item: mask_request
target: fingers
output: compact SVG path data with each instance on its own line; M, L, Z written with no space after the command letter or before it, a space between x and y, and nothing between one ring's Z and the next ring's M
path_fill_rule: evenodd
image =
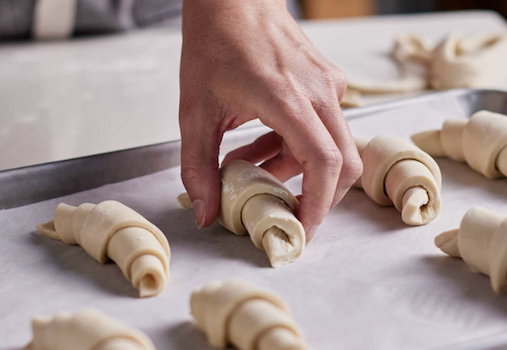
M273 118L273 125L268 125L283 136L295 159L303 168L303 178L302 195L298 212L298 217L305 228L308 241L312 239L318 227L322 222L332 204L340 173L342 161L342 156L330 134L314 110L309 100L299 99L297 108L294 104L284 104L277 113L281 114L285 118ZM284 123L283 120L291 120L291 123Z
M244 146L232 151L227 154L222 163L222 167L234 159L242 159L255 164L273 157L280 152L281 148L282 148L283 138L275 132L271 132L257 138L253 143Z
M338 68L331 63L330 65L332 73L334 78L334 82L337 96L339 102L341 102L346 92L347 88L347 79L345 74Z
M340 175L337 186L332 205L333 207L340 202L352 186L362 174L362 162L349 127L343 115L340 107L338 103L329 103L324 106L316 108L317 113L326 127L341 153L343 157L343 162Z
M286 144L284 143L279 153L274 157L269 159L262 164L261 163L261 167L268 171L279 179L281 182L285 182L291 178L298 175L302 173L303 169L302 165L295 159L292 153Z
M219 213L221 187L220 176L218 168L218 155L222 134L219 128L219 123L214 122L207 116L201 117L198 111L186 109L180 107L180 126L182 142L181 145L181 175L183 183L193 204L195 216L196 224L199 228L206 227L213 223Z
M327 74L330 76L327 92L315 98L314 108L336 144L343 157L343 162L341 172L333 202L333 206L339 203L353 185L362 174L362 162L349 127L344 117L339 103L346 91L347 83L347 79L341 70L329 62L328 65L330 69Z
M290 150L282 150L278 155L265 162L262 167L271 172L281 180L285 181L303 171L303 188L298 215L306 230L308 242L312 240L318 227L323 220L329 209L336 205L345 195L362 173L362 163L347 123L343 116L339 103L346 89L346 76L333 65L328 73L328 87L318 99L323 103L313 103L304 98L296 99L298 107L287 107L291 104L287 102L276 120L291 120L290 124L270 126L282 135Z

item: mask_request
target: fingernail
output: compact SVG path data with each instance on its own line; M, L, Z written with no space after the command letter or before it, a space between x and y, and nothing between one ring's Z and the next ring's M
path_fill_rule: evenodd
M197 199L192 202L194 210L196 227L197 226L200 230L204 225L206 217L206 210L204 201Z
M311 242L315 236L317 232L319 226L317 225L310 225L307 229L307 244Z

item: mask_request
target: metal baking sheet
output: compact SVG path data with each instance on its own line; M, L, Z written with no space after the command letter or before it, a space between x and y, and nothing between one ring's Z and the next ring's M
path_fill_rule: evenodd
M352 190L328 216L315 239L296 263L277 269L270 268L264 253L254 247L249 238L232 235L218 225L199 231L194 226L192 213L179 208L176 197L183 189L179 176L178 143L173 143L0 173L1 198L11 201L0 212L0 224L3 242L0 246L0 350L21 349L30 339L30 319L36 313L53 314L61 310L73 311L83 307L96 307L146 332L160 349L210 349L203 335L192 323L187 304L191 290L211 280L239 277L273 290L285 296L312 349L502 349L507 347L507 297L494 295L486 276L471 272L461 260L447 257L434 248L433 239L438 233L458 226L464 213L473 205L481 205L497 211L506 211L507 180L490 181L461 164L444 159L438 160L444 177L442 210L438 219L424 227L406 227L396 209L376 206L361 190ZM98 202L114 198L132 207L160 227L167 236L172 247L171 278L164 293L156 298L140 299L115 264L99 265L78 246L70 246L38 235L34 228L36 224L50 219L57 204L61 201L76 205L85 202ZM455 90L350 111L346 111L353 134L371 137L383 132L407 139L413 132L440 127L445 119L452 117L466 118L479 109L507 112L507 93L493 91ZM266 128L252 128L230 133L224 141L223 152L258 137ZM288 187L296 193L300 192L301 176L288 181ZM55 173L63 174L57 179L65 189L56 184L49 186ZM125 167L136 168L124 175ZM86 164L85 177L79 170ZM16 193L22 200L15 201Z
M165 143L80 158L4 171L0 171L0 209L6 209L33 203L98 187L106 184L124 181L180 165L179 153L180 141ZM507 114L507 93L502 91L487 90L458 89L444 92L439 92L366 107L346 110L344 114L347 119L381 117L386 112L396 118L404 113L412 113L416 110L429 111L435 106L446 106L439 112L450 111L449 116L470 117L474 112L484 109ZM260 126L232 131L226 134L221 149L222 154L239 146L253 141L256 137L266 132L267 128ZM397 113L391 114L392 109ZM426 118L431 116L421 116Z

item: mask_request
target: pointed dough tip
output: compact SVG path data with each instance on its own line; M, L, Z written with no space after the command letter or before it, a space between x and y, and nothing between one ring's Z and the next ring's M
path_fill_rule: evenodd
M182 208L186 209L188 210L193 209L193 204L190 199L188 193L181 193L177 198Z
M32 319L32 324L35 326L47 325L48 324L51 322L52 318L48 316L44 315L36 314Z
M415 145L425 152L434 157L445 157L446 155L445 151L442 144L440 134L441 136L441 130L430 130L419 133L413 134L411 138Z
M36 225L36 228L40 234L56 240L61 240L56 231L55 224L54 226L54 221L50 221L45 223Z
M435 237L435 245L445 253L451 256L456 257L461 257L459 250L458 243L458 229L447 231Z

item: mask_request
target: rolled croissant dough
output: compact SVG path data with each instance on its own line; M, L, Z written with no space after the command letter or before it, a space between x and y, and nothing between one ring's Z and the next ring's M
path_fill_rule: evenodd
M409 225L423 225L433 220L439 214L440 206L441 171L435 161L427 154L416 147L405 141L388 135L380 135L370 141L356 137L356 144L363 162L363 174L361 178L354 186L364 189L367 195L380 205L385 206L394 205L402 214L402 220Z
M109 259L113 260L120 268L127 279L131 281L134 287L140 290L140 297L145 297L157 295L164 289L169 273L170 250L168 240L158 228L132 209L116 201L105 201L99 204L84 203L78 207L67 205L63 203L59 204L55 212L54 220L37 226L37 230L44 235L57 240L61 240L68 244L79 244L93 257L102 264Z
M73 314L62 312L57 314L53 317L42 316L40 315L34 317L32 321L33 339L31 343L24 350L147 350L156 350L150 339L142 332L136 329L132 328L109 316L97 310L91 309L85 309Z
M500 214L481 207L475 207L468 211L462 221L459 229L448 231L441 234L435 238L435 245L448 255L455 257L460 257L471 267L479 272L490 276L492 287L494 291L498 293L502 292L507 282L507 215Z
M446 156L456 161L466 161L470 167L482 174L488 178L495 179L507 176L507 116L500 114L487 111L479 111L473 115L470 119L452 119L445 121L442 130L432 130L413 135L412 139L416 145L430 154L436 157L441 157Z
M199 328L204 331L211 346L218 348L225 348L230 343L240 350L303 350L307 349L301 332L295 323L284 300L276 295L236 279L226 283L212 282L193 292L190 302L191 312Z
M237 235L244 235L249 234L251 239L257 248L265 250L272 266L277 267L296 260L302 253L306 242L304 228L294 214L299 202L288 189L275 177L263 169L243 160L234 160L221 169L222 184L221 207L218 219L221 225ZM188 208L192 206L188 195L184 194L177 197L182 206Z
M452 33L445 38L436 46L429 45L424 38L416 35L407 34L399 36L395 41L391 53L391 57L400 69L400 78L393 81L382 81L362 80L352 77L348 82L348 87L351 92L358 93L395 93L417 91L423 90L430 87L435 89L472 88L490 87L507 76L507 68L505 64L507 57L507 33L497 33L477 36L465 37Z

